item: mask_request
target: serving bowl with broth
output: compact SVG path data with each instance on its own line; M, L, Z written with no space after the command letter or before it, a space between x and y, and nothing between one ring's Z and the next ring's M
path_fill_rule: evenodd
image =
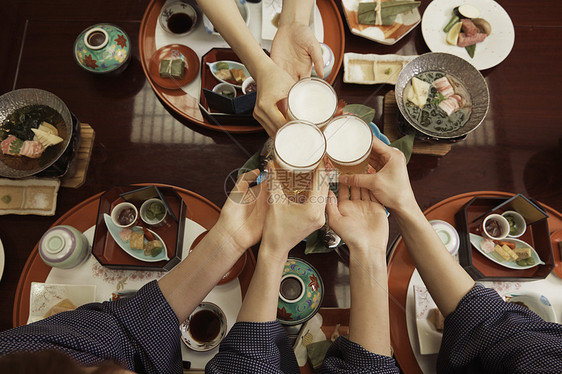
M487 113L489 105L489 91L485 80L479 71L462 58L446 53L427 53L417 57L406 65L399 74L395 88L396 101L401 114L412 127L424 134L434 138L449 139L461 137L473 131L481 125ZM440 99L434 82L443 77L447 78L454 90L454 94L463 98L459 109L450 115L439 108ZM427 99L422 107L417 106L407 99L412 86L413 77L429 84Z

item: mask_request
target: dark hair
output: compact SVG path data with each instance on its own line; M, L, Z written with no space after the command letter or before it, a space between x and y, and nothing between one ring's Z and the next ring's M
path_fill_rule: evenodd
M84 373L84 367L80 365L77 361L60 351L54 350L44 350L35 352L23 351L13 353L0 357L0 372L14 374L41 373L45 374L66 373L72 374L77 373ZM103 361L98 365L96 370L91 373L98 374L106 374L113 373L119 370L123 370L123 367L112 361Z

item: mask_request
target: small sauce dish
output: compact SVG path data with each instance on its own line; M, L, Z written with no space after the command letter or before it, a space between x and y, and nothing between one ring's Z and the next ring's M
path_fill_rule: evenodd
M526 220L522 215L515 211L507 211L501 214L507 219L510 227L508 237L517 238L521 236L525 233L526 229Z
M431 220L430 223L443 243L450 254L454 256L458 252L460 245L460 240L459 235L455 228L452 225L445 221L439 220Z
M257 85L254 79L250 76L245 79L242 85L242 90L243 94L247 94L252 92L257 91Z
M494 240L500 240L506 238L509 233L510 227L509 223L507 219L501 215L497 214L489 214L484 220L482 224L482 231L485 237Z
M138 219L138 211L136 207L131 203L127 202L123 202L118 204L112 209L111 214L111 219L116 226L120 228L127 228L131 227L135 224Z

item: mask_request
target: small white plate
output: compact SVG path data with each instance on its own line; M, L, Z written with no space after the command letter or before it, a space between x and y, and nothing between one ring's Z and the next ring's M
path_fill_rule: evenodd
M69 299L74 306L78 307L95 301L96 289L96 285L81 285L59 284L51 284L36 282L32 282L30 290L30 306L28 324L34 322L44 319L45 314L55 305L65 299Z
M480 243L485 239L481 236L470 233L470 241L473 246L481 253L486 257L492 261L504 267L516 270L520 270L527 269L540 265L544 265L544 263L540 258L532 246L518 239L508 238L502 239L502 241L515 243L516 248L522 248L527 247L531 248L531 256L535 261L535 265L522 266L518 265L515 261L509 261L505 260L501 261L492 254L494 252L487 253L482 249Z
M273 40L278 29L274 23L274 19L281 13L282 7L282 0L263 0L261 3L262 10L261 33L262 40ZM323 41L323 25L320 11L315 2L313 13L311 17L310 26L319 42Z
M217 78L216 72L220 69L217 69L217 64L220 63L227 63L229 67L229 70L233 68L240 69L242 69L246 77L246 78L251 76L250 75L248 71L244 65L238 62L225 60L221 60L223 61L218 61L211 63L207 63L208 66L211 72L215 78L221 82L230 84L236 87L241 89L241 84L234 84L236 83L226 81L218 77Z
M421 26L424 40L432 52L443 52L455 55L466 60L479 70L488 69L502 62L509 54L514 44L515 36L513 24L508 14L495 0L433 0L427 7L424 13ZM446 40L446 33L442 30L451 19L453 9L462 4L470 4L476 7L480 12L480 17L488 21L491 25L492 30L490 35L482 42L476 45L474 58L470 57L464 48L448 44Z
M128 254L134 258L146 262L156 262L164 260L169 260L167 253L167 249L165 243L160 236L150 229L146 229L154 235L155 239L159 240L162 243L163 249L158 255L154 257L145 255L143 250L131 249L129 242L124 242L121 238L119 234L122 229L116 226L111 219L109 215L104 213L104 220L109 231L112 237L119 246ZM131 228L132 229L139 228L137 225ZM147 240L145 237L145 243Z
M421 21L421 16L418 8L402 14L397 15L395 23L389 26L367 25L358 25L357 11L360 0L342 0L342 3L345 15L350 31L354 34L379 43L387 45L392 45L396 43L411 31Z
M557 323L558 322L554 307L552 305L546 296L536 292L523 290L503 295L505 301L513 303L522 303L545 321Z
M369 54L361 54L349 52L344 54L344 75L343 79L344 83L367 84L395 84L399 74L403 67L409 62L418 56L417 55L407 56L391 54L387 55ZM394 65L389 74L379 75L376 69L376 64Z
M442 332L438 331L428 318L431 310L437 307L431 296L425 287L418 285L413 285L414 293L416 326L418 337L420 352L423 355L439 353L442 337Z

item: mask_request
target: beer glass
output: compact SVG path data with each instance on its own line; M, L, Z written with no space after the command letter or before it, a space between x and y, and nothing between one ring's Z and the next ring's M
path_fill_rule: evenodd
M307 191L312 180L314 171L324 156L326 151L326 141L323 133L314 124L304 121L290 121L277 131L274 141L274 164L276 168L277 176L283 190L288 197L303 194Z
M360 174L365 172L368 164L373 138L373 134L368 124L360 118L354 115L345 115L336 117L329 122L324 129L324 133L327 143L327 155L336 169L343 174Z
M287 102L288 108L287 115L289 120L302 120L310 122L321 128L335 115L338 101L337 96L332 86L322 79L311 77L302 79L293 85L288 94Z

